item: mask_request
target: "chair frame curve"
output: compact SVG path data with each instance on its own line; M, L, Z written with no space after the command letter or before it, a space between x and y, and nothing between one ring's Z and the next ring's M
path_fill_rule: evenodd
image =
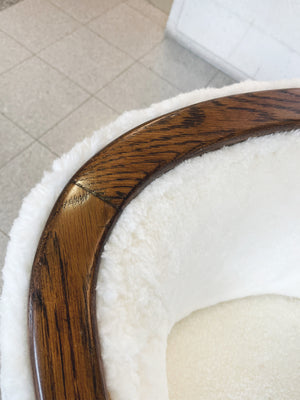
M284 130L288 131L300 127L300 89L283 89L242 94L216 99L192 105L167 114L141 125L118 138L99 152L80 168L65 187L53 208L40 239L32 269L29 292L28 321L31 360L36 397L40 400L83 399L110 400L106 385L96 320L95 289L99 266L99 259L105 243L124 207L153 179L189 158L255 137Z

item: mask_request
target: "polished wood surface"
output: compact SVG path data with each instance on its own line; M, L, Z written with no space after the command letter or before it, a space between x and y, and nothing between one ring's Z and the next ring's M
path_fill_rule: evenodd
M99 256L115 222L125 206L144 187L155 178L184 160L229 145L246 140L251 137L300 127L300 88L252 93L221 98L197 104L175 111L139 126L114 141L88 161L73 177L62 192L51 213L41 237L33 265L30 286L28 314L32 368L37 399L50 400L58 399L109 400L102 364L95 309L95 286L97 278Z

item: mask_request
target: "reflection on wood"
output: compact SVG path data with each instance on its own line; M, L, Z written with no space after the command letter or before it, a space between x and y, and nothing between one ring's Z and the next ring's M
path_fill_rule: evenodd
M300 89L290 89L237 95L204 102L175 111L139 126L114 141L88 161L74 176L63 191L53 209L41 237L32 269L29 300L29 325L31 356L36 394L39 400L83 399L109 400L103 370L96 322L95 303L95 287L98 271L98 260L111 229L126 204L154 179L184 160L229 145L243 141L250 137L258 136L281 130L289 130L300 126Z

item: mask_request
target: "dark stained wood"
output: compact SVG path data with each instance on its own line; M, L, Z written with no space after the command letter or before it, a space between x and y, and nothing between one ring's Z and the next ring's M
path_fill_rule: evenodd
M40 242L35 260L30 287L30 305L29 322L32 340L32 360L35 366L37 378L35 382L37 397L43 399L74 399L103 398L104 388L101 379L101 365L95 356L97 352L97 343L91 334L94 330L92 314L93 308L90 303L91 293L94 289L96 266L95 254L102 238L107 232L110 222L115 214L115 209L101 200L73 184L68 184L54 207Z
M184 160L194 156L245 140L250 137L262 135L281 130L289 130L300 126L300 89L289 89L237 95L196 104L173 112L137 127L110 144L87 162L73 177L63 191L52 211L40 240L32 270L29 299L29 329L32 366L37 399L44 400L64 399L73 400L110 400L106 389L96 322L95 303L95 287L98 270L98 261L105 242L113 226L124 207L141 189L155 178Z

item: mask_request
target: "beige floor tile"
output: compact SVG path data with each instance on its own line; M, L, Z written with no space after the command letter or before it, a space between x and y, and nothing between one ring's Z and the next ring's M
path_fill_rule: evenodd
M6 34L0 31L0 73L1 73L20 63L21 62L32 55L29 51L18 43L13 39Z
M150 68L162 77L178 88L183 91L188 91L206 86L210 80L216 74L217 69L178 44L170 39L167 38L144 57L140 60L143 64Z
M0 151L0 168L5 164L11 159L19 153L33 141L33 139L5 117L0 113L0 144L1 142Z
M136 63L110 84L100 91L97 95L98 98L115 109L120 112L127 110L149 106L151 104L175 95L179 92L178 90L152 72L141 64Z
M99 100L93 98L89 100L76 110L64 120L52 129L40 139L46 146L56 153L60 155L71 149L74 144L91 135L96 130L105 125L117 117L117 113L113 111L108 107L102 104Z
M63 75L58 72L36 57L33 57L0 76L0 111L10 119L15 122L31 135L38 137L53 126L84 101L88 98L88 94Z
M152 5L146 0L128 0L126 4L135 9L148 18L152 20L160 25L165 28L167 22L168 16L168 15Z
M9 233L12 223L18 214L19 209L23 199L34 185L39 182L43 175L44 170L50 169L53 161L56 158L53 153L40 144L36 142L10 162L3 167L0 171L0 187L4 189L0 191L0 229L7 234Z
M66 12L74 18L82 23L86 23L107 11L112 8L124 0L62 0L64 1L58 0L49 0L54 4L55 4Z
M39 56L64 73L74 81L91 93L95 93L97 91L114 78L126 68L133 63L133 59L123 52L108 43L93 32L83 26L82 28L46 49Z
M6 32L33 52L37 52L75 30L79 25L79 23L59 9L45 0L24 0L13 6L6 9L0 13L0 29Z
M22 188L17 186L14 182L11 181L10 177L5 176L5 172L2 170L0 170L0 185L1 189L0 198L0 222L1 230L8 234L9 234L13 221L17 217L19 208L20 208L22 200L26 193Z
M220 71L212 78L208 85L210 87L222 88L221 87L229 85L234 83L237 81Z
M114 8L90 23L89 27L108 41L137 59L148 52L152 48L162 40L164 33L164 29L159 25L144 16L137 11L125 4L121 4Z
M169 14L171 9L172 4L174 0L147 0L154 6L167 14Z

